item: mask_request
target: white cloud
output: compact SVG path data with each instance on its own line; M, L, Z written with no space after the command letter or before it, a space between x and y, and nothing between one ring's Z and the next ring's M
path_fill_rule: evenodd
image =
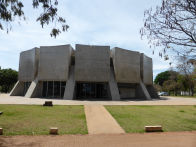
M25 12L28 17L27 22L22 22L21 26L16 23L14 23L13 31L8 34L4 32L0 31L0 56L1 54L0 62L0 66L6 68L10 67L16 69L18 68L19 52L25 50L30 49L36 46L70 44L74 47L76 43L79 44L90 44L109 45L112 47L116 46L121 47L127 49L143 52L149 56L153 58L153 68L155 72L164 70L169 67L168 63L163 61L157 56L152 56L152 50L148 48L146 40L140 40L139 30L143 24L143 14L144 10L159 3L162 0L147 0L143 1L125 0L117 1L119 0L77 0L73 1L69 0L65 0L63 1L59 1L59 14L64 17L65 17L67 22L71 26L68 32L63 33L55 39L50 37L50 31L53 25L47 26L42 30L41 26L35 21L40 11L33 10L31 7L31 1L25 1Z

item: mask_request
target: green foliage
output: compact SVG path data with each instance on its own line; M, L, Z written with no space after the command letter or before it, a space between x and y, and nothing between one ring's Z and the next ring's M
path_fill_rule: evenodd
M162 86L164 82L165 81L169 80L170 74L170 72L168 71L164 71L166 72L162 72L157 75L154 81L154 83Z
M179 75L178 78L178 83L180 84L181 88L181 90L186 91L187 91L189 87L189 83L187 79L186 81L186 77L183 75Z
M0 69L0 92L5 92L5 93L9 92L17 81L18 77L18 72L14 70L10 69Z
M194 72L190 73L191 74L186 74L174 71L164 71L166 72L162 72L157 75L154 81L156 89L159 91L161 91L160 90L169 92L170 95L171 93L171 92L175 95L176 95L181 91L191 91L190 94L194 95L194 89L196 82L196 76Z
M162 91L162 87L160 85L156 84L153 85L157 92L158 92Z
M1 19L0 24L0 29L2 30L4 29L3 25L1 21L7 22L10 22L14 20L14 17L18 16L19 17L25 16L24 15L23 9L22 11L23 6L22 2L18 0L0 0L0 21ZM7 24L10 25L9 23ZM11 25L10 28L11 30ZM8 27L7 30L8 32Z
M49 25L50 23L54 23L54 27L51 32L50 35L56 37L60 33L66 31L69 27L66 23L65 19L59 16L58 15L58 10L57 8L58 4L58 0L32 0L32 5L34 9L39 9L40 6L43 11L37 19L37 21L41 23L42 29L45 25ZM20 18L20 20L26 20L25 15L23 9L24 6L22 1L20 0L0 0L0 30L4 30L6 27L8 33L12 28L11 22L15 22L14 21L16 17ZM57 24L60 24L60 27L57 27Z
M177 95L177 91L178 92L180 88L180 84L177 82L173 80L168 80L164 82L163 85L163 90L166 91L171 92L169 91L174 91L174 94Z

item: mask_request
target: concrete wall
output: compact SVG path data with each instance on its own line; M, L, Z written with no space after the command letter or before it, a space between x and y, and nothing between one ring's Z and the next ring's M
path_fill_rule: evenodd
M110 68L110 73L109 88L111 97L113 101L117 101L120 100L120 97L117 83L114 77L114 70L111 66Z
M38 59L39 53L39 49L37 48L33 48L33 49L21 52L20 54L19 69L19 81L27 82L28 81L33 81L35 78L37 73Z
M153 77L152 62L152 58L145 56L147 55L141 54L141 77L143 81L144 84L147 85L152 85L153 83Z
M114 67L116 81L119 83L139 83L140 81L140 54L141 53L137 52L126 50L119 48L116 47L112 49L112 55Z
M119 88L120 94L120 98L135 98L136 97L135 90L134 88Z
M81 45L77 44L76 46L75 57L75 79L76 81L95 82L108 82L110 77L110 47L108 46L95 46Z
M75 83L74 74L74 66L71 66L69 74L69 78L66 83L66 89L65 87L64 97L62 98L69 100L73 100L74 98Z
M77 44L75 53L70 45L54 46L48 46L50 47L43 46L39 48L41 49L36 48L22 52L21 52L20 56L19 71L19 80L16 85L13 89L10 95L21 95L24 91L24 82L32 81L31 85L28 90L25 96L28 97L41 97L42 93L43 81L66 81L66 87L64 95L64 99L74 99L74 93L75 85L77 82L107 82L109 85L109 89L112 100L120 100L120 98L128 98L126 97L135 98L142 98L149 99L152 97L157 97L156 93L152 86L153 82L152 59L138 52L136 52L115 47L111 52L109 46L96 46L82 45ZM110 57L112 57L114 67L110 65ZM125 85L125 87L117 86L120 84ZM134 85L127 88L126 85ZM119 89L121 93L119 95Z
M67 81L68 77L69 68L70 64L71 55L73 50L71 46L69 45L63 45L59 46L48 46L50 47L44 46L40 47L39 65L38 70L38 80L41 81L53 81L51 80L58 81Z
M10 93L10 96L24 96L24 82L18 81L17 82L13 88Z

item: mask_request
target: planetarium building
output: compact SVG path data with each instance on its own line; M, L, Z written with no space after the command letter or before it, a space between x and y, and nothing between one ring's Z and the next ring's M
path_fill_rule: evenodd
M19 74L18 81L10 93L11 96L23 96L31 98L35 97L38 98L54 98L71 100L74 99L104 100L106 99L111 100L136 99L149 99L158 97L153 85L152 59L141 53L123 49L116 47L112 49L108 46L97 46L81 45L77 44L74 50L71 45L51 46L42 46L39 48L34 48L20 53L19 70Z

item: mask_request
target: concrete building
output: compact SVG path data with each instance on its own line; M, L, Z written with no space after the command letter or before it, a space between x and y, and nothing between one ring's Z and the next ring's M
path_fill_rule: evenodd
M74 99L104 100L106 99L111 100L136 99L146 99L157 98L158 96L153 86L152 59L141 53L123 49L116 47L110 50L110 46L97 46L81 45L77 44L75 51L70 45L52 46L43 46L22 52L20 53L19 70L19 79L10 94L12 96L23 96L32 98L35 97L45 98Z

